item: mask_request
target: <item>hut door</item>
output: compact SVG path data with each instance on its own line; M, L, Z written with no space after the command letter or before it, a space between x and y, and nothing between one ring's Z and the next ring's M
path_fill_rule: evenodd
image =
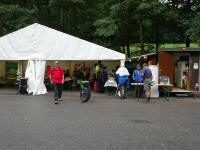
M159 52L159 75L162 76L168 76L170 79L170 83L173 84L173 70L174 72L173 66L174 68L173 63L173 54L168 52Z

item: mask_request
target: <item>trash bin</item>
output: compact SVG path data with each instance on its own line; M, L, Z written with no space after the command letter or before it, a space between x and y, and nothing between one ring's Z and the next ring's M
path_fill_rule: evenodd
M88 102L91 96L90 87L90 82L88 81L82 81L80 85L81 85L80 92L80 99L81 103L83 103Z
M25 78L20 78L19 86L18 91L17 93L23 95L24 95L28 94L27 89L27 80L29 79Z

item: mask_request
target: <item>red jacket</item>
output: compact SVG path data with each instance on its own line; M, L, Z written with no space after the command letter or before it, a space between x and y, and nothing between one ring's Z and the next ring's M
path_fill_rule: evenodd
M51 75L51 76L53 83L62 83L62 81L64 77L63 78L64 74L64 69L60 67L55 67L57 68L52 68L50 73Z

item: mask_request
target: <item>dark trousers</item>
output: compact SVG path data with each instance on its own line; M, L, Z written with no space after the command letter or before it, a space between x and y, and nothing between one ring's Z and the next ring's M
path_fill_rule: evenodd
M137 89L135 91L137 92L135 93L137 97L141 97L143 93L143 86L142 85L137 85L135 88ZM136 81L136 83L137 83L137 82Z
M57 99L62 97L62 83L53 83L54 89L54 96L55 100L59 100Z
M102 80L98 80L98 92L100 93L104 93L105 91L105 89L104 84L105 84Z

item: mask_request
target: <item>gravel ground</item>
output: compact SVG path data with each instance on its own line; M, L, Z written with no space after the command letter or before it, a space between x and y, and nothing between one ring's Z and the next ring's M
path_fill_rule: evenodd
M53 92L43 96L26 96L18 95L13 91L9 91L0 89L0 149L3 150L162 150L200 150L200 99L193 100L192 98L171 98L169 102L162 99L156 99L152 100L151 104L147 104L143 103L144 99L139 102L133 97L123 101L116 97L104 94L93 94L90 102L83 104L79 102L79 93L65 91L63 95L63 100L59 105L54 105L53 98Z

